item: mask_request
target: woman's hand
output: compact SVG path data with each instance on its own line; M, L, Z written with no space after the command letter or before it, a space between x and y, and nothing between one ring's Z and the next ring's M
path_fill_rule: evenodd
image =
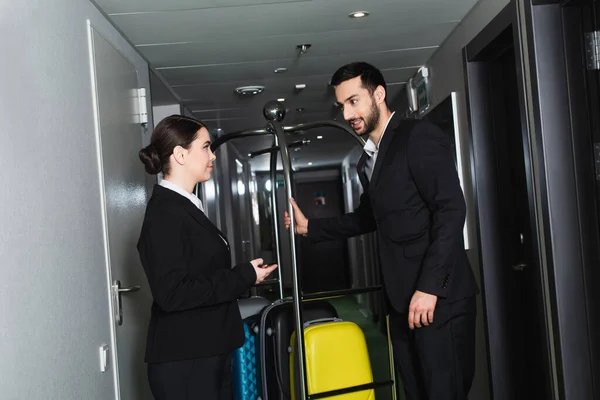
M257 278L255 283L257 284L265 280L269 275L272 272L277 268L277 264L269 265L263 265L263 259L259 258L251 261L250 262L254 268Z

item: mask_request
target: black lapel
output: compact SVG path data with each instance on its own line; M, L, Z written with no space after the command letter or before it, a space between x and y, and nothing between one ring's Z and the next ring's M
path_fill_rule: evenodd
M389 146L393 139L394 132L401 121L401 119L398 113L395 113L388 125L381 140L377 157L370 182L372 188L378 179L382 164L384 163L385 156L390 146Z
M369 181L365 171L366 163L366 161L368 156L366 152L363 152L357 164L357 171L359 179L363 188L364 192L368 191L369 183Z
M193 204L190 200L179 194L169 189L163 187L159 185L155 185L155 191L159 194L169 196L169 198L182 206L194 219L197 222L205 228L213 231L223 238L228 248L230 247L227 239L225 235L208 219L204 213Z
M204 227L210 230L211 229L215 231L218 235L222 237L226 244L228 248L230 247L227 239L223 233L208 219L208 217L190 201L182 196L181 197L186 201L181 203L187 212L200 224Z

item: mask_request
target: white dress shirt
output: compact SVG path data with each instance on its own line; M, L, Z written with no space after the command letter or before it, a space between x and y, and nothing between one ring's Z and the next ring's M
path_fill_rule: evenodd
M396 112L392 112L384 128L377 144L372 141L370 137L367 140L365 145L363 149L369 157L366 159L365 168L365 172L367 176L369 181L370 181L377 158L379 147L384 134L390 121L395 113Z
M199 209L204 212L203 204L199 198L183 189L179 186L169 181L162 179L159 184L159 185L166 188L171 190L187 198Z

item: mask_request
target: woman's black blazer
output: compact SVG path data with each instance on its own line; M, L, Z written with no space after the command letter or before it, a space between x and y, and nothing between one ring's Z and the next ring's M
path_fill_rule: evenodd
M249 262L232 267L229 247L214 224L187 198L169 189L156 184L148 204L137 248L153 297L146 347L145 359L147 363L167 362L222 354L240 347L244 341L242 322L236 299L246 291L256 280L256 273Z

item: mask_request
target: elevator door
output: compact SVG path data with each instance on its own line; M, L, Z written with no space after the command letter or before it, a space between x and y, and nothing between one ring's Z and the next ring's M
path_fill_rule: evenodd
M600 399L600 343L597 339L600 334L600 293L597 289L597 284L600 280L600 200L600 67L590 61L591 47L590 39L594 33L600 39L600 0L573 1L567 3L563 8L562 13L564 28L565 63L567 68L573 143L573 154L575 154L575 178L577 183L579 216L581 233L581 252L583 263L583 278L585 289L587 329L592 387L596 397Z
M484 302L493 395L493 399L543 399L550 398L546 340L547 330L544 314L540 267L537 258L536 236L529 165L528 137L522 119L517 63L513 39L512 26L508 25L498 36L489 38L489 44L472 56L467 53L468 84L478 209L480 258L482 273Z
M498 169L498 194L499 213L504 219L501 229L501 245L504 256L504 268L508 327L507 331L510 351L510 367L516 389L513 399L547 398L543 396L538 398L544 391L544 368L542 364L543 356L539 338L542 334L540 317L542 313L538 306L539 294L535 260L532 250L531 216L529 210L529 203L519 102L514 48L511 46L493 62L491 67L492 97L495 119L494 138Z

